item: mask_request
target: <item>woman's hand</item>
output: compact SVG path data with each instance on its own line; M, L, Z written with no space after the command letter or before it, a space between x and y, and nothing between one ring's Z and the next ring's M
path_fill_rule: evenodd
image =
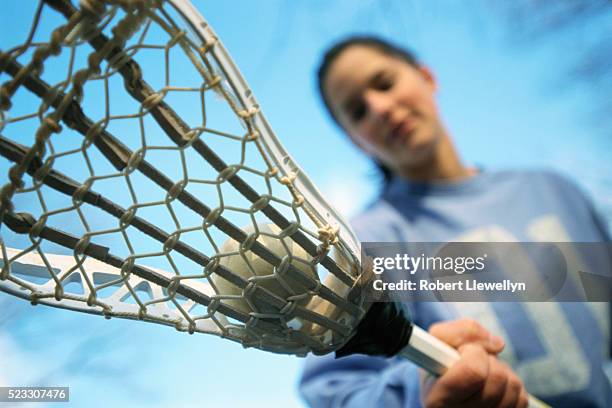
M473 319L461 319L452 321L438 323L431 326L428 332L441 340L458 349L461 358L444 374L439 379L423 372L421 385L422 391L420 396L426 408L449 407L528 407L528 395L521 380L508 365L497 359L496 355L503 350L505 344L501 338L490 333Z

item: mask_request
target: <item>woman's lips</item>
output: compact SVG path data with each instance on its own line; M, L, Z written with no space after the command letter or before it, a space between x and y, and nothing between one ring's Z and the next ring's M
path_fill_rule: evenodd
M399 123L395 126L393 128L388 137L388 141L392 144L403 139L406 139L411 136L414 130L415 125L413 120L405 119Z

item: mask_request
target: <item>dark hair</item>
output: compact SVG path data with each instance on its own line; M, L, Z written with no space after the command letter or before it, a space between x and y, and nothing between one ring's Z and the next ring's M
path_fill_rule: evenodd
M359 45L369 47L377 50L384 54L398 58L415 67L420 65L419 61L412 52L380 38L372 36L352 36L338 42L326 51L320 64L317 74L319 93L326 108L332 119L338 126L342 127L337 117L331 108L330 102L324 90L324 82L331 66L338 56L349 47ZM392 179L393 175L392 171L386 166L377 160L373 160L376 166L382 174L385 185Z

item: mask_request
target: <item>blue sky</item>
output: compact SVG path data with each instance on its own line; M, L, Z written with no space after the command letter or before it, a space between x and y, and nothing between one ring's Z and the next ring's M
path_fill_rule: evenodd
M529 48L509 45L508 36L482 2L472 1L458 5L440 1L291 1L269 0L263 1L194 2L219 35L252 88L276 134L319 188L348 218L375 197L376 187L370 162L356 151L325 115L315 90L315 70L323 50L333 41L353 33L374 33L411 47L434 72L439 82L439 104L451 133L466 162L489 168L540 166L553 167L579 181L610 220L612 216L612 170L607 154L611 146L586 119L589 105L593 103L589 95L567 84L553 44ZM163 326L77 314L29 304L0 293L0 385L54 385L71 387L71 406L187 407L200 406L228 406L237 407L300 406L295 384L302 361L296 357L272 355L210 336L184 334ZM2 37L9 38L23 20L15 2L7 2L0 18Z

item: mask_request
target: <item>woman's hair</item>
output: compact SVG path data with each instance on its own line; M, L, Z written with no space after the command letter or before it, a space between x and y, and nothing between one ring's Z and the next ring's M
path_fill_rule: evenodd
M330 101L324 89L324 84L330 68L333 63L341 53L351 46L363 46L370 47L386 55L396 57L415 67L420 65L418 60L412 52L380 38L371 36L351 36L335 44L326 51L320 64L317 75L319 93L328 112L334 121L338 126L343 127L331 107ZM388 167L376 160L373 161L381 173L385 184L386 184L393 178L393 172Z

